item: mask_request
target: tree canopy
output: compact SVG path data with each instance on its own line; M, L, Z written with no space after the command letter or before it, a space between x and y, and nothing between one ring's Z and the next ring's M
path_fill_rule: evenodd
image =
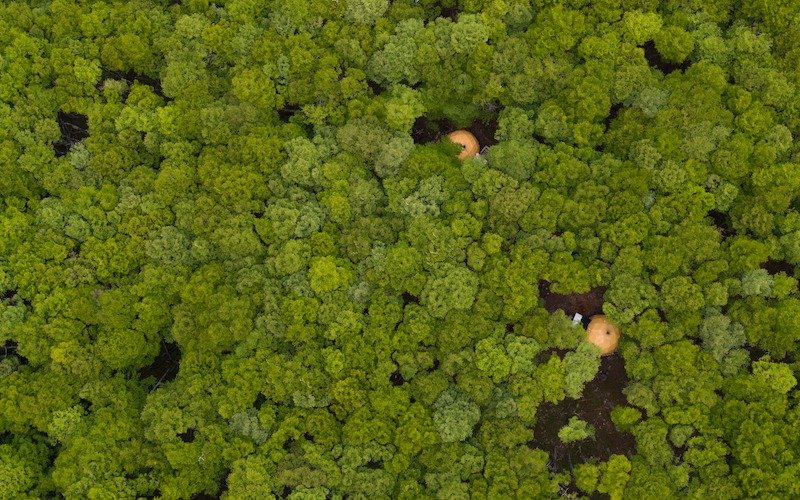
M544 498L603 494L613 498L795 498L800 496L800 271L800 51L800 5L797 1L373 0L11 0L0 8L0 498ZM608 389L606 363L571 318L574 312L607 315L623 332L617 356L625 365L620 398L587 410L588 391ZM566 403L582 409L546 429L575 451L568 469L533 433L547 407ZM486 149L462 162L448 132L469 129ZM600 299L597 311L583 310L579 299L548 309L545 294ZM631 449L600 442L612 427L636 443Z

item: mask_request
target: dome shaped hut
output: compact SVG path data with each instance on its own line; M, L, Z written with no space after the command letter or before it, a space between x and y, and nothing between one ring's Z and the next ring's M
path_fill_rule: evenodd
M599 347L603 356L612 354L617 349L621 334L620 329L614 324L609 321L605 315L593 315L590 320L587 330L587 340Z
M461 129L451 132L448 136L451 141L462 146L462 150L458 157L461 160L476 156L480 149L479 143L475 136L469 131Z

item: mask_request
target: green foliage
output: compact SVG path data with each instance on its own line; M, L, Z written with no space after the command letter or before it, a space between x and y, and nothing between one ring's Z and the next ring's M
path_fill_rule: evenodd
M793 387L797 385L797 381L788 365L764 361L754 361L752 365L753 375L771 389L783 394L788 393Z
M479 341L476 345L475 351L476 365L479 369L489 374L494 380L499 381L503 380L510 372L512 365L512 360L506 353L502 346L498 344L493 338L487 338Z
M586 342L582 342L575 351L570 352L565 355L563 359L563 363L565 374L564 378L565 392L568 397L576 399L580 397L583 390L584 384L592 380L597 373L600 366L600 349L592 343Z
M313 258L309 270L308 277L311 289L317 293L330 292L342 288L347 285L347 273L346 269L339 266L334 258L327 256Z
M558 431L558 436L561 441L565 443L569 443L586 439L594 436L594 428L588 423L574 416L570 418L567 424Z
M684 313L696 312L701 309L704 304L702 290L699 285L692 283L691 279L687 277L675 277L664 282L660 291L662 298L664 307L667 312Z
M618 406L613 409L611 413L611 418L615 426L621 430L628 430L642 418L641 412L635 408L627 406Z
M598 492L608 494L611 499L622 499L624 489L629 479L629 474L631 470L631 466L627 457L620 455L612 455L607 462L601 465L601 474L597 489Z
M538 149L535 144L528 141L518 140L508 140L489 149L488 158L493 167L505 173L515 180L522 181L529 179L535 169L536 161L538 154Z
M389 4L388 0L346 0L346 15L348 19L357 23L372 24L384 14L387 9Z
M561 359L554 355L550 357L547 363L539 365L537 369L536 378L540 381L543 395L543 400L554 404L564 399L566 395L564 389L564 367Z
M693 46L693 40L691 34L680 27L675 25L664 27L655 34L654 39L656 47L659 52L667 61L675 63L680 63L692 52Z
M451 442L462 441L472 435L473 428L480 420L480 412L479 407L464 396L452 390L444 391L439 397L434 404L433 422L443 442Z
M649 464L650 468L663 468L671 464L673 459L673 452L667 439L668 427L660 418L651 418L636 425L632 432L636 438L638 455L645 460Z
M554 498L572 483L584 494L624 498L797 498L800 433L797 380L800 343L800 228L797 136L800 132L800 34L796 1L706 2L511 0L275 0L82 2L57 0L0 4L0 473L0 498ZM635 451L598 441L612 458L586 457L556 472L560 450L531 447L546 405L578 406L582 415L595 396L614 403L609 422L598 412L597 433L610 424L635 438ZM570 316L601 308L624 332L618 354L602 359ZM469 128L488 149L477 158L457 160L458 146L444 138L454 128ZM589 380L601 392L615 363L624 363L623 400L583 392ZM590 424L573 418L565 428L548 430L585 452Z
M576 464L574 470L574 474L576 486L582 491L588 494L593 493L596 489L598 482L599 471L597 465L586 463Z
M745 328L740 324L731 322L730 318L721 314L717 311L711 310L702 321L699 334L704 348L710 352L721 366L724 374L734 373L742 367L741 360L746 361L750 356L742 356L742 346L746 340Z
M31 499L40 497L53 486L44 472L48 462L48 451L46 443L16 438L10 442L0 445L0 470L2 474L0 481L0 495L4 498L20 498Z
M643 12L639 10L634 11L626 12L623 19L623 36L629 37L634 44L639 45L654 37L660 31L662 24L662 19L656 12Z
M424 303L434 317L443 317L451 310L468 310L474 302L478 286L478 279L471 271L463 267L447 266L430 278L422 291L422 299Z

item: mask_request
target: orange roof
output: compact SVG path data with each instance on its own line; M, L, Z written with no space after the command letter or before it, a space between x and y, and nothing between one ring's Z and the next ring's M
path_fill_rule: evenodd
M612 323L603 315L596 315L592 317L587 329L587 340L592 343L598 346L601 350L602 355L608 355L613 353L618 346L621 333L618 327Z
M477 155L480 149L478 141L473 134L464 129L451 132L448 136L452 142L463 146L463 150L459 155L459 159L462 160Z

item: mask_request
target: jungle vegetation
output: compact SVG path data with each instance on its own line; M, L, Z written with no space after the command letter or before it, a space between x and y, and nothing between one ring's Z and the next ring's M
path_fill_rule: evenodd
M0 8L0 498L326 499L685 498L800 498L800 289L800 146L800 2L793 0L12 0ZM572 321L570 307L545 307L555 297L597 297L597 307L624 332L618 353L602 358ZM457 127L472 130L487 149L462 163L446 134Z

